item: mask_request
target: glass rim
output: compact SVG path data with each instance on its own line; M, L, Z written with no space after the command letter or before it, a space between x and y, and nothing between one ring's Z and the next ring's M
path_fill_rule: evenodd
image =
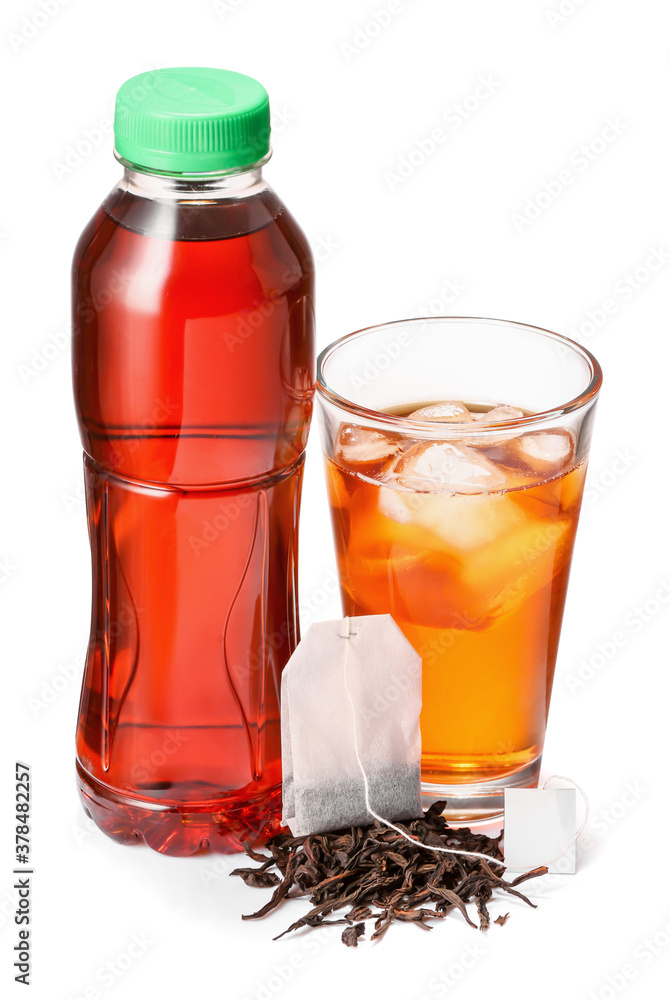
M436 425L442 427L448 426L450 436L496 434L502 429L522 427L569 414L583 407L595 399L601 389L603 378L601 366L593 354L577 341L544 328L520 322L489 317L459 316L434 316L430 317L415 317L372 325L342 336L329 344L320 352L317 359L316 382L317 394L339 408L366 419L411 430L436 432ZM517 418L481 425L451 423L445 424L437 421L415 420L360 405L341 395L329 386L324 376L324 367L331 356L344 345L369 333L386 328L432 324L487 324L530 331L568 347L585 361L590 373L590 380L584 391L564 404Z

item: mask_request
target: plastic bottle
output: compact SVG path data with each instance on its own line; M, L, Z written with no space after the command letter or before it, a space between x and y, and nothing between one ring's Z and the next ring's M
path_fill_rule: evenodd
M313 261L304 235L261 175L270 150L269 104L265 89L253 79L220 69L166 69L133 77L118 91L114 145L125 174L81 235L73 262L74 393L83 449L93 573L92 624L77 728L77 776L84 807L106 834L123 843L143 841L162 853L184 855L206 848L228 852L277 830L281 813L279 676L298 640L296 580L298 519L302 471L313 395Z

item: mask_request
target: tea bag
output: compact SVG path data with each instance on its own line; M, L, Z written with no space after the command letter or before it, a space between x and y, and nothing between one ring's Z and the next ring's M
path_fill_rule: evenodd
M505 864L509 871L524 871L539 865L546 865L549 873L574 874L576 870L576 842L586 826L589 813L589 803L585 791L573 780L560 775L551 775L539 788L506 788L504 795L504 848ZM581 824L577 829L576 816L577 792L581 795L584 805L584 814ZM554 780L566 781L572 787L548 788L549 783Z
M421 659L390 615L373 615L314 623L301 641L283 672L281 687L281 728L283 775L283 821L296 837L370 823L376 813L400 820L421 817L420 760Z

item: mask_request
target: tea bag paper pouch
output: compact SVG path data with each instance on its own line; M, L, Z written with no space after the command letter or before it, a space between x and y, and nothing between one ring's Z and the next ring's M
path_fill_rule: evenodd
M373 822L365 798L376 813L395 820L421 817L420 760L421 659L390 615L373 615L313 623L283 670L281 688L281 727L283 778L283 820L295 837Z
M577 787L567 788L507 788L504 795L504 858L508 871L523 871L542 865L547 865L549 871L565 874L575 874L576 839L584 824L576 834L576 805Z

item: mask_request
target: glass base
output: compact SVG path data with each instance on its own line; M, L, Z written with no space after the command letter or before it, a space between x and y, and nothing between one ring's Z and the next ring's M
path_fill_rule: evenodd
M470 784L435 784L422 782L421 787L423 808L426 809L436 801L446 800L446 806L442 814L451 825L486 823L502 818L504 813L504 792L506 788L537 787L542 759L541 755L525 767L506 776Z

